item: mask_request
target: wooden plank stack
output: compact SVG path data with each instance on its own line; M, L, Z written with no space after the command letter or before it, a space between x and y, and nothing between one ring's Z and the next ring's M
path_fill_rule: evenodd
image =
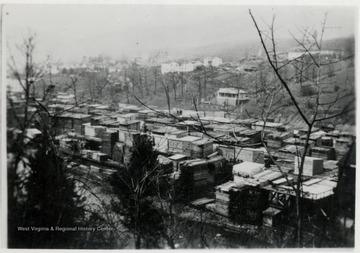
M317 175L323 173L323 165L324 161L322 158L312 157L306 156L305 159L302 175L307 176L312 176ZM295 157L295 163L294 174L299 174L299 167L301 163L301 157Z
M292 135L288 132L270 132L266 137L267 144L268 148L273 149L277 149L281 148L284 144L284 140L288 139Z
M119 162L123 162L124 146L126 146L122 143L118 142L113 146L112 159L115 161Z
M199 140L191 143L190 152L190 156L192 157L201 158L205 158L213 152L213 142L211 141Z
M285 171L293 170L294 168L294 159L285 159L281 158L276 161L277 165L278 165Z
M216 190L215 195L215 209L214 211L218 213L227 217L229 216L229 210L230 194L230 190L235 187L236 187L236 184L232 181L230 181L216 187L215 190Z
M118 132L116 131L108 131L102 133L102 146L101 151L111 157L112 157L112 155L113 147L118 139Z
M311 156L314 157L322 158L325 160L336 160L336 153L334 148L330 147L313 147L311 150Z
M263 164L264 162L264 151L259 149L246 148L236 147L235 150L235 154L237 157L236 161L237 160L240 160L250 162L259 163Z
M338 138L340 139L336 139L335 143L336 155L342 157L340 156L344 156L348 151L350 147L351 142L347 139L343 138Z
M130 147L132 147L137 140L139 140L140 136L140 133L137 131L130 131L132 130L127 131L119 130L119 141Z
M237 188L233 188L230 190L229 203L229 216L231 220L237 223L242 224L260 225L262 222L262 211L268 207L268 192L262 190L257 187L251 187L247 186L239 189Z
M264 165L259 163L247 162L241 162L243 163L235 164L233 167L233 171L234 179L237 177L251 177L256 174L262 171L264 167Z
M318 141L318 146L320 146L333 147L334 145L334 139L332 137L326 136L322 136Z
M219 144L219 149L221 154L226 160L231 161L235 161L235 148L234 146L220 145Z
M277 155L279 157L287 159L294 159L295 156L302 156L305 148L303 146L293 145L288 145L278 150Z

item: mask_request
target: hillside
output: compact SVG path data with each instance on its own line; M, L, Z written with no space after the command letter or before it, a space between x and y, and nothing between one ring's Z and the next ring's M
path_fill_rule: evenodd
M124 72L114 73L107 77L104 73L91 73L83 72L78 74L76 86L78 101L90 98L95 98L100 102L108 104L124 103L139 104L135 97L145 104L167 109L166 88L170 99L170 106L174 108L194 109L194 99L199 102L199 98L207 104L200 108L204 110L219 110L222 106L213 106L207 105L214 100L218 88L235 87L248 91L252 99L242 108L234 108L235 112L242 112L240 117L249 117L247 116L259 117L264 94L255 95L256 89L260 84L262 75L267 76L268 79L273 77L272 71L268 69L267 64L261 64L260 71L239 73L223 68L208 68L187 73L183 75L175 74L160 75L158 67L129 67L126 74L130 79L128 83L134 84L128 94L124 88ZM333 76L328 76L326 70L322 75L327 78L323 81L321 103L328 103L338 96L341 97L348 92L353 90L355 77L354 68L347 61L334 64ZM197 51L197 55L218 51L224 58L227 51L229 55L235 50L253 53L258 44L252 44L249 50L234 43L232 47L225 47L218 45L210 45ZM65 88L71 84L71 78L67 75L59 74L52 77L52 83L55 87L54 94L59 91L73 93L72 89ZM344 38L324 42L327 48L343 48L347 53L351 52L353 44L353 38ZM301 88L298 83L291 81L291 88L304 109L312 103L311 98L301 96L300 92ZM36 91L40 97L50 82L49 78L36 82ZM291 121L291 117L295 117L294 111L291 107L287 107L278 118L282 117L286 121ZM340 100L332 106L334 111L339 111L350 98ZM283 48L290 48L292 44L288 44L283 41ZM289 102L287 97L283 99L285 105ZM238 57L242 54L232 54L234 58ZM98 87L105 86L100 93ZM294 75L290 68L288 75ZM199 81L201 85L201 91L199 87ZM109 82L105 83L107 78Z
M212 43L198 47L191 48L185 49L174 49L170 52L173 59L190 59L201 58L209 56L217 56L224 59L226 61L237 62L247 56L254 55L259 56L265 58L262 46L259 40L248 40L244 39L243 41L235 41L223 43ZM323 41L323 49L334 49L343 50L346 52L350 51L354 52L355 41L354 37L350 37L346 38L339 38L328 40ZM286 52L295 48L298 46L297 42L293 39L277 39L276 46L278 52Z

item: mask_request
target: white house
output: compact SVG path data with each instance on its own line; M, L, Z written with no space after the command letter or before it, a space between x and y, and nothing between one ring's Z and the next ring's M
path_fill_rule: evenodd
M342 53L342 51L340 50L320 50L322 51L317 50L305 51L302 49L296 49L293 51L288 52L287 59L289 60L293 60L297 58L299 58L303 55L310 55L310 54L315 57L318 57L319 55L324 58L326 59L340 57Z
M223 62L221 58L217 57L213 57L212 60L212 66L216 67L220 66Z
M206 66L210 66L217 67L221 65L222 63L222 59L218 57L206 57L205 59L204 57L203 65Z
M161 64L161 73L164 74L172 72L178 72L179 66L179 64L175 62L170 62L172 63L165 63Z
M178 71L179 72L190 72L194 70L195 68L194 64L190 62L187 62L183 63L179 66Z
M202 62L198 60L190 62L194 65L194 69L203 65L203 62Z
M220 105L229 105L234 106L239 105L243 102L250 99L247 96L247 92L246 92L243 90L235 88L220 88L217 93L216 102Z
M190 72L194 70L195 68L194 64L191 62L185 62L181 64L179 64L175 62L170 62L172 63L165 63L161 64L161 73L164 74L174 72Z

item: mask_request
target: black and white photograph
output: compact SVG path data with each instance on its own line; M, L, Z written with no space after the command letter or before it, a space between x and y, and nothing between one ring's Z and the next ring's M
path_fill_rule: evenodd
M1 3L1 172L1 249L115 250L175 250L210 250L330 249L353 250L357 248L355 233L356 215L356 102L358 58L358 2L350 1L319 1L297 1L295 6L279 1L263 3L224 1L173 1L105 2Z

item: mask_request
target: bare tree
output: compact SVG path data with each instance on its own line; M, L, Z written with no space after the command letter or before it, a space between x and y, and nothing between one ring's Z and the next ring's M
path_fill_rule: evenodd
M78 106L77 89L77 84L79 80L77 76L75 75L70 75L70 84L66 84L66 86L65 90L67 90L71 89L73 91L74 95L75 102L75 106Z
M331 113L330 109L335 103L341 99L348 99L350 94L347 94L341 97L337 96L329 103L322 102L324 94L323 89L323 84L325 80L322 70L328 63L324 62L321 56L321 52L323 48L323 39L326 28L326 15L322 25L320 38L317 38L314 32L307 29L301 29L303 36L302 40L293 37L303 51L302 55L295 60L300 62L299 74L302 78L306 67L310 64L316 66L317 71L315 79L308 80L314 88L316 92L314 97L305 100L311 100L312 104L310 110L306 110L303 105L303 101L297 99L291 87L291 83L281 74L281 68L295 61L290 59L288 62L280 64L277 55L275 39L275 29L274 25L275 19L274 15L271 25L268 25L268 32L261 29L255 19L250 9L249 12L259 36L263 48L266 54L267 59L274 73L289 97L292 104L303 121L307 125L307 130L303 153L300 157L298 178L293 186L296 196L296 222L297 226L296 241L298 247L302 247L303 243L302 239L303 227L302 198L302 178L305 159L309 147L310 135L315 124L319 122L337 117L354 110L353 104L354 100L350 99L340 112L335 113ZM301 82L304 79L300 78Z
M149 96L149 91L148 76L148 70L145 66L143 69L143 75L142 73L144 81L146 90L146 95Z
M108 78L105 74L105 77L103 72L101 75L101 76L96 75L96 77L93 81L95 87L96 93L96 98L102 98L103 96L103 91L106 86L110 83Z
M164 89L164 90L166 97L168 109L169 115L171 111L170 91L170 88L169 84L166 80L165 76L162 76L162 78L160 80L161 83Z
M179 80L178 74L176 73L169 73L168 75L168 79L170 83L172 86L174 93L174 100L176 103L177 99L177 88Z
M130 72L128 72L128 77L131 81L133 85L132 90L133 96L135 93L135 87L137 87L140 93L142 99L143 97L144 99L143 88L143 78L142 74L138 68L134 63L133 65L130 69Z
M125 67L123 70L123 78L124 86L123 86L125 90L126 93L127 103L130 103L129 96L129 88L130 90L129 84L127 72L127 68Z
M158 72L158 68L154 67L153 69L154 83L154 93L157 94L157 86L159 73Z
M185 77L185 73L184 72L180 72L179 76L181 85L181 95L183 99L184 96L184 87L187 81Z
M194 80L196 81L198 88L198 92L199 102L200 102L206 92L206 71L204 66L203 69L204 70L196 70L194 74Z
M34 58L34 54L36 46L35 35L30 34L18 48L25 60L23 68L18 68L14 57L10 54L11 60L9 64L9 69L22 88L25 98L22 105L23 117L14 111L13 115L18 123L14 129L8 129L8 194L8 243L9 247L35 247L39 248L44 247L48 248L57 247L66 241L73 246L73 236L60 235L57 233L29 233L25 236L15 228L26 224L30 226L59 226L70 223L77 224L82 218L81 200L74 188L74 183L70 178L63 159L58 155L51 129L44 118L43 112L49 114L42 103L31 96L30 92L36 80L42 77L44 70L42 64L37 64ZM29 134L30 130L35 124L42 137L35 139ZM8 111L14 109L12 98L8 96Z

